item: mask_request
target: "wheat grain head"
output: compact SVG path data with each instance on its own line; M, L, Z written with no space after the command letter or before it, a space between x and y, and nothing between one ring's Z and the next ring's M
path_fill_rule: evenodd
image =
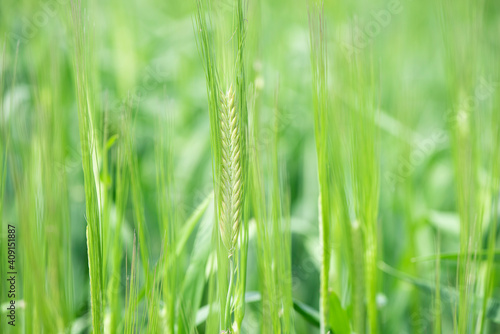
M219 226L221 238L230 256L232 256L237 243L241 218L242 198L242 184L241 161L240 138L239 119L234 102L235 95L231 85L226 93L221 93L220 133L221 135L221 160L220 193L221 193Z

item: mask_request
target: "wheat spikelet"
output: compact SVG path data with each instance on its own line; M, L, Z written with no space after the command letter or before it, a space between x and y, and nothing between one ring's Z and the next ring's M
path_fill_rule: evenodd
M234 105L234 93L231 86L225 94L221 93L221 100L220 128L222 149L221 150L221 168L220 189L221 193L220 216L219 226L222 241L228 250L230 256L233 254L237 241L239 231L242 202L242 181L240 157L240 135L238 115Z

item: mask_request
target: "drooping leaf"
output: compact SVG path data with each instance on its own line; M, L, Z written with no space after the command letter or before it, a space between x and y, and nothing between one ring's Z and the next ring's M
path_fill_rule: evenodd
M299 301L295 300L294 299L293 304L294 310L298 313L304 317L304 319L312 325L319 328L320 324L320 316L318 311L307 305Z

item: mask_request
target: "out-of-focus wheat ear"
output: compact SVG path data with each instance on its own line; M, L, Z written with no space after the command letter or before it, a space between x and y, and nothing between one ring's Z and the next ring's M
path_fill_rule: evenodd
M241 161L239 120L234 103L235 95L232 86L225 93L221 93L220 134L221 132L221 165L220 188L221 196L219 228L222 241L228 250L229 256L232 256L236 247L238 238L241 218L242 196L242 184Z

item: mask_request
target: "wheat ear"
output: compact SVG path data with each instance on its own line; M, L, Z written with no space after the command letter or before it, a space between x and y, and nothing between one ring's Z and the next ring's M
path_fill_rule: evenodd
M225 246L228 250L230 256L232 256L237 243L241 217L242 197L242 185L240 145L240 133L238 116L234 104L234 94L232 85L225 94L221 92L221 101L220 128L222 149L221 152L221 179L220 187L221 195L220 218L219 223L221 238Z

